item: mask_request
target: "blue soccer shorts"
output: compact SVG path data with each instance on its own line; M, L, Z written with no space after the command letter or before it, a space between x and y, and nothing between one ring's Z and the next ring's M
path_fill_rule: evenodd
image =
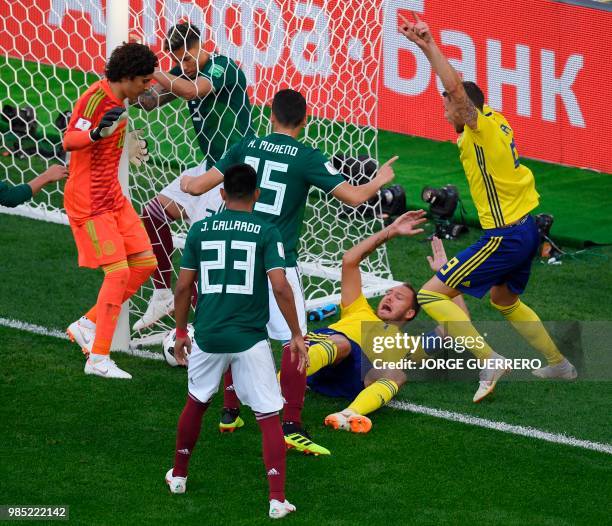
M527 215L517 223L511 226L485 230L483 236L474 244L462 251L450 260L435 275L448 286L461 292L481 299L493 286L506 284L512 293L519 294L523 293L529 280L532 262L538 251L539 243L539 233L534 219L531 215Z

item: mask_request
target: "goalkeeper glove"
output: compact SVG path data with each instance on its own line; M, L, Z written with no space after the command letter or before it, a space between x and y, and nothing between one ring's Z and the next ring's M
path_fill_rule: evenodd
M149 160L148 147L147 140L143 138L143 129L137 129L128 133L128 150L129 160L134 166L139 167Z
M127 118L127 112L125 108L118 106L109 110L103 115L101 120L97 127L90 131L90 137L92 141L96 141L108 137L115 132L120 123Z

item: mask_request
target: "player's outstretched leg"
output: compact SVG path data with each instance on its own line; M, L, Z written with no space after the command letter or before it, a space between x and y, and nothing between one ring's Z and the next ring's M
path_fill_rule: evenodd
M573 365L561 354L536 313L518 298L513 303L506 305L500 305L494 302L495 294L493 290L491 303L526 341L546 358L548 365L532 372L536 377L553 379L574 380L577 376L577 372Z
M233 380L230 365L224 376L224 400L219 425L219 429L221 433L229 432L233 432L237 429L244 426L244 422L239 415L240 411L240 402L235 392L233 384Z
M288 502L285 497L286 457L286 449L282 430L277 412L264 414L260 413L256 413L256 418L262 434L262 445L264 462L269 486L269 517L275 519L279 519L296 510L295 506Z
M146 205L142 215L142 219L151 242L158 264L157 268L152 277L154 288L153 295L143 316L133 326L134 330L141 330L152 325L165 316L172 313L174 309L174 299L171 287L173 270L171 257L173 249L172 233L169 225L175 218L166 211L159 197L152 200Z
M366 415L375 411L389 402L397 393L406 380L404 373L398 372L395 378L378 378L362 390L348 407L341 412L330 414L325 418L324 423L327 426L337 430L343 430L355 433L366 433L370 431L372 427L371 421ZM366 376L366 383L369 381Z
M283 347L280 379L282 395L285 400L283 412L283 430L287 447L295 449L306 454L321 455L330 455L329 450L313 442L301 422L301 414L303 407L306 388L306 372L302 373L298 372L298 360L291 361L291 352L287 343Z
M504 357L494 352L492 348L486 343L472 324L467 314L456 304L452 301L450 296L426 288L436 279L442 286L446 288L435 276L418 292L417 299L425 312L433 319L444 324L446 330L452 338L462 337L464 341L483 342L483 346L475 345L467 349L479 360L487 360L486 364L491 364L491 367L486 366L480 370L479 387L473 398L474 403L478 403L493 392L499 379L504 375L510 372L509 368L499 365L503 363Z
M85 374L94 375L107 378L132 379L131 375L120 369L110 357L110 348L130 274L127 260L124 259L114 263L103 266L105 277L100 290L96 306L97 318L97 323L95 339L88 359L84 369Z
M166 473L165 480L171 493L178 494L185 493L188 473L188 466L191 455L199 437L203 416L210 403L203 403L188 395L186 403L178 422L174 466Z

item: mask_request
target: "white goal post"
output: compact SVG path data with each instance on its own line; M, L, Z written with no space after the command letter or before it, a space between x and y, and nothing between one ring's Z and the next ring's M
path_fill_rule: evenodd
M255 129L260 134L269 132L269 105L276 90L290 87L303 93L309 103L309 119L302 140L329 155L360 159L362 167L368 158L377 159L377 98L382 31L382 0L349 0L342 2L303 0L288 2L281 0L107 0L105 11L99 0L48 0L49 10L25 0L14 0L7 23L36 45L26 45L17 38L0 38L0 48L5 58L0 88L7 103L19 109L28 106L34 107L38 127L15 139L11 129L2 135L2 147L13 152L27 140L33 143L35 151L3 161L1 178L17 183L30 179L38 171L62 156L43 152L43 146L59 134L55 121L102 72L104 61L115 46L133 37L150 46L161 57L160 66L168 70L172 64L161 50L164 35L173 24L187 19L201 29L204 45L237 61L247 76ZM354 244L382 227L379 203L370 203L353 210L313 188L308 200L299 258L308 309L339 302L339 279L342 254ZM202 156L184 102L177 101L148 113L130 108L130 128L141 128L150 140L151 160L141 168L129 167L124 151L119 178L138 212L166 185L187 168L200 164ZM59 187L43 189L34 201L14 209L0 211L65 224ZM380 247L362 266L366 297L379 295L397 283L392 278L385 246ZM122 348L158 342L173 323L168 317L152 330L130 335L126 308L113 346ZM153 289L150 282L137 293L130 305L131 322L142 315ZM173 222L175 252L181 252L188 224ZM175 269L179 254L174 254ZM359 177L355 171L347 177Z

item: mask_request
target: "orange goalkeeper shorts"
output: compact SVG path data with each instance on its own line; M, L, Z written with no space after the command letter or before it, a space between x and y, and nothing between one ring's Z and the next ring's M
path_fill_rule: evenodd
M130 255L153 249L144 226L140 218L129 201L126 199L123 207L115 211L105 213L76 221L70 220L70 224L78 251L78 266L83 267L96 268L125 259Z

